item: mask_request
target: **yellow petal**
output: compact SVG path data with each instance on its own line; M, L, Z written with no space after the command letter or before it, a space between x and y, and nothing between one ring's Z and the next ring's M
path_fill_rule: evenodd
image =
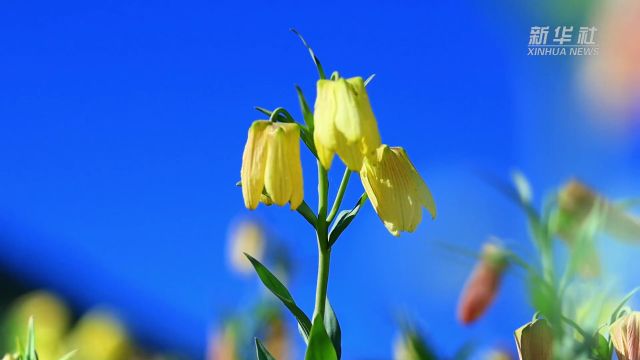
M553 340L551 330L546 320L541 319L528 324L515 331L515 337L518 350L521 360L551 360L552 356L552 348Z
M364 82L361 77L355 77L347 80L347 81L352 87L357 95L356 101L358 110L360 125L362 133L361 151L365 154L375 151L381 144L381 140L376 120L372 110Z
M256 208L260 201L260 197L264 187L264 172L266 156L266 131L269 121L263 120L258 120L253 123L248 132L248 138L244 148L241 172L241 177L242 191L245 204L247 208L252 210Z
M286 129L287 145L288 163L289 175L291 179L292 189L290 201L291 209L296 210L303 200L303 179L300 152L300 127L296 124L281 124Z
M267 135L267 153L264 179L265 189L275 204L282 206L288 202L291 196L292 188L292 183L288 167L285 131L278 123L270 126Z
M335 124L336 129L341 133L349 144L354 144L358 142L363 138L364 130L362 127L362 120L359 111L357 98L359 97L353 86L343 78L334 81L336 105Z
M336 111L335 86L334 82L330 80L319 80L317 83L317 95L314 107L314 134L313 134L318 156L321 163L325 169L329 169L334 155L336 144L336 132L334 122Z
M364 157L362 152L357 144L349 144L346 140L342 134L338 133L336 135L337 144L336 145L336 151L341 159L350 170L355 171L359 171L362 167L363 159Z

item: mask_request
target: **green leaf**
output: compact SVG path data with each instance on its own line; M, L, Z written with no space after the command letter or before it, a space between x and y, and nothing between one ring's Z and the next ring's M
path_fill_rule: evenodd
M269 352L260 341L260 340L256 338L255 341L256 346L257 358L259 360L276 360Z
M268 269L257 260L248 254L244 254L250 261L263 284L280 300L294 316L300 326L305 339L307 339L311 331L311 323L304 311L299 308L288 290L276 276L271 273Z
M305 360L337 360L338 358L335 350L323 324L321 317L317 316L314 319L305 356Z
M314 119L313 114L305 98L301 88L296 85L296 89L300 106L307 129L312 133L314 129Z
M514 184L516 192L520 198L520 201L527 204L531 203L533 196L532 190L529 181L523 173L519 171L512 171L512 180Z
M311 47L310 47L306 41L302 36L295 28L291 28L290 31L291 31L296 35L297 35L302 42L304 46L308 49L310 55L317 69L320 79L324 79L326 78L325 73L321 64L318 58L315 54Z
M640 286L630 291L622 300L612 313L610 320L610 325L614 323L619 317L620 312L628 301L630 300L633 295L640 290Z
M367 86L368 86L369 83L375 78L376 74L374 74L376 73L372 74L364 81L364 85Z
M330 339L332 343L338 359L340 359L341 355L341 329L336 315L327 297L326 302L324 318L324 326Z
M341 234L346 228L353 220L360 210L362 206L367 199L368 198L366 193L363 193L354 207L350 210L343 210L337 215L334 227L331 230L329 236L329 246L333 245L337 240Z
M33 317L30 317L29 322L28 329L27 342L27 346L25 350L25 360L36 360L38 359L35 346L35 335L34 322Z
M601 333L596 333L594 341L595 341L595 345L593 349L593 354L595 359L602 360L611 360L613 355L612 346L611 348L610 343Z
M68 360L70 359L76 354L77 350L74 350L70 352L61 357L59 360Z

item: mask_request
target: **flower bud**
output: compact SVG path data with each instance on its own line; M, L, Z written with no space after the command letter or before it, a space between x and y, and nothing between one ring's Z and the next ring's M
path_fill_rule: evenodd
M263 192L267 193L269 201L281 206L289 202L292 209L296 209L303 201L303 187L302 170L300 158L300 130L298 124L288 123L276 123L265 120L258 120L253 123L249 129L247 142L244 149L241 173L241 180L243 196L246 208L254 210L263 198Z
M476 265L463 290L458 307L458 320L464 324L469 324L477 320L480 316L484 314L493 301L499 289L500 284L503 272L508 264L505 251L499 246L493 243L486 243L483 248L480 260Z
M237 348L237 331L233 324L226 324L221 331L215 333L210 340L207 360L239 360L240 358Z
M613 344L619 360L640 360L640 312L633 312L622 317L612 324L610 331Z
M545 319L539 319L527 324L515 331L514 335L519 355L519 360L551 360L553 353L553 338L551 328Z
M401 231L414 232L422 219L422 208L425 207L435 219L436 213L436 206L429 189L411 162L402 148L382 145L369 157L365 158L360 175L363 186L376 212L390 233L398 237Z
M314 114L314 138L319 160L325 169L329 169L335 152L339 156L349 169L353 171L360 171L364 156L376 150L381 143L376 120L371 107L363 79L358 77L347 79L339 78L335 80L318 80L317 85L317 95Z

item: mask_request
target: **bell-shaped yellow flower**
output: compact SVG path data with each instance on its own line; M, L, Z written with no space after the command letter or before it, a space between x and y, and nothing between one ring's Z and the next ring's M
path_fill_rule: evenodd
M303 201L303 187L302 170L300 158L300 130L298 124L288 123L277 123L265 120L258 120L253 123L249 129L247 142L244 149L241 176L242 189L245 206L249 209L255 209L263 198L263 191L267 193L269 200L278 205L283 206L289 201L292 209L296 209Z
M401 231L413 232L422 219L422 207L426 208L435 219L436 213L436 206L429 189L411 162L402 148L382 145L370 156L365 158L360 174L361 180L367 194L376 212L388 230L395 236L399 236Z
M516 330L514 334L519 355L520 360L551 360L553 356L553 335L550 327L547 321L543 319L539 319L527 324Z
M640 359L640 312L634 312L620 318L612 325L610 330L612 341L619 360L636 360Z
M335 80L318 80L317 85L317 96L315 104L314 121L314 139L319 160L325 169L329 169L335 152L339 156L349 169L353 171L360 171L364 156L376 150L380 146L381 142L376 120L371 107L362 77L355 77L347 79L339 78Z

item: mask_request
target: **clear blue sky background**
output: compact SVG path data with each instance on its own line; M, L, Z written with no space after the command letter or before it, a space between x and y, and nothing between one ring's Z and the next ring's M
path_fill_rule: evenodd
M560 16L547 4L487 2L315 3L277 2L273 4L187 0L179 2L23 2L8 0L0 6L0 261L36 284L59 290L81 308L106 301L116 307L141 339L197 354L204 352L206 332L221 314L252 294L257 284L229 274L224 252L228 223L245 215L240 192L234 185L239 177L241 155L249 123L261 116L251 108L284 106L299 117L294 85L299 84L313 101L316 74L305 50L288 29L295 25L317 51L327 71L338 70L345 76L378 74L369 91L384 143L404 146L430 186L440 209L437 221L426 220L415 234L394 238L387 233L368 204L335 249L329 290L343 326L345 359L384 359L390 356L395 314L402 310L416 316L442 353L450 353L469 339L486 346L511 343L511 331L531 317L518 274L508 275L503 292L486 318L467 330L455 322L456 297L474 261L445 251L435 243L446 242L476 249L489 234L501 236L522 253L529 251L523 218L516 208L476 177L479 170L506 177L514 167L529 175L538 194L574 174L612 195L638 192L638 131L632 128L623 138L608 136L590 124L591 111L576 93L575 74L580 58L526 58L529 28L534 25L589 24L582 8ZM291 288L303 308L311 310L315 277L315 243L305 223L286 208L260 208L254 215L268 224L290 245L299 271ZM315 203L315 167L307 156L303 165L309 203ZM355 177L344 201L354 202L362 188Z

